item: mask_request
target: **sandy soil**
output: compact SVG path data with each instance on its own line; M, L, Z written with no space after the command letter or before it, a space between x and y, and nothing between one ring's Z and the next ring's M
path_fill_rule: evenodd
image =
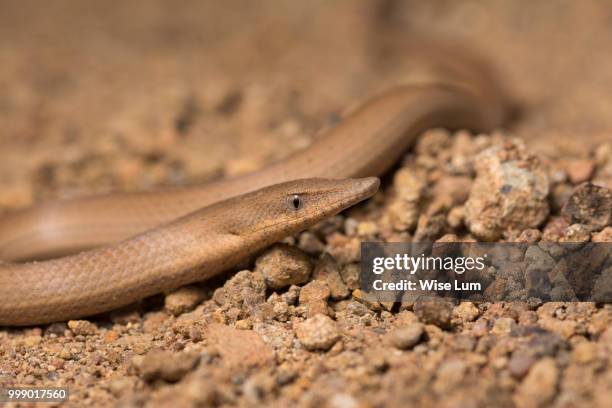
M510 150L532 165L530 174L550 180L541 203L544 215L502 232L484 230L502 240L612 240L610 227L582 228L595 222L561 210L576 187L589 180L609 190L612 186L612 60L612 5L607 2L451 1L285 1L251 2L145 1L85 3L65 0L52 2L0 2L0 142L4 156L0 166L0 213L43 200L116 190L137 190L159 185L191 183L247 172L307 145L319 129L334 125L344 110L405 77L412 61L408 46L415 37L449 39L480 52L498 69L501 83L515 99L521 111L508 127L491 135L449 134L443 131L428 131L372 200L297 237L263 255L247 270L92 319L24 329L0 329L0 383L69 386L72 396L67 406L166 406L172 403L187 406L322 406L337 407L404 406L409 403L431 406L607 406L612 398L612 307L587 303L503 303L388 306L362 299L355 283L359 241L368 238L389 240L474 238L478 204L488 198L469 193L473 184L488 180L478 169L486 149ZM296 279L277 283L275 272L294 267ZM404 192L417 186L418 197Z

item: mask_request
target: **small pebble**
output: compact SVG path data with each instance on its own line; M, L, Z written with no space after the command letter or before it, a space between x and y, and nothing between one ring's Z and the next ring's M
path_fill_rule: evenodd
M330 311L327 302L330 296L330 290L326 283L316 280L308 283L301 289L299 297L299 303L307 308L307 317L312 317L318 314L330 315Z
M318 314L300 323L296 324L295 328L295 332L302 345L308 350L313 351L318 350L325 351L330 349L341 337L335 321L329 317L324 315Z
M95 335L98 329L96 325L88 321L84 320L72 320L68 322L68 328L76 335L88 336Z
M424 325L420 323L413 323L405 327L397 328L391 331L387 336L387 338L390 344L395 347L402 350L407 350L412 348L419 343L424 333Z
M301 233L298 240L298 247L303 251L311 255L316 256L320 254L325 250L325 246L317 236L311 232L307 231Z
M518 388L515 395L515 402L518 406L533 407L545 406L551 402L556 395L559 376L559 371L553 358L544 358L534 363Z
M607 227L605 228L599 232L593 234L591 240L593 242L612 242L612 227Z
M165 296L165 308L172 314L176 316L178 315L192 310L204 300L206 296L206 292L201 287L194 285L187 285Z
M564 235L559 240L559 242L588 242L591 238L591 231L589 227L583 224L571 224L565 231Z
M535 359L533 356L523 353L514 353L507 364L507 368L511 375L516 378L520 379L524 377L527 373L535 361Z
M258 257L255 264L255 271L263 274L267 286L273 289L280 289L294 284L297 285L307 282L310 277L312 270L312 265L307 255L297 248L283 244L277 244Z
M329 298L331 293L329 288L326 283L319 281L315 280L308 283L300 289L299 300L300 304L306 304L311 303L317 301L327 301Z
M413 306L414 312L421 322L434 325L444 329L449 329L451 325L451 319L453 307L449 302L439 298L433 297L420 297Z
M471 322L475 320L479 316L480 312L478 308L471 302L462 302L453 309L453 316L463 322Z
M588 181L591 177L595 169L595 164L592 160L584 159L577 159L569 162L566 167L567 173L571 182L574 184L579 184L583 182Z
M143 356L135 356L133 359L133 364L141 378L147 381L153 381L157 379L161 379L170 382L177 382L196 367L201 357L195 353L174 353L170 351L158 349L153 349Z
M538 227L546 218L549 212L548 198L549 190L548 172L539 158L527 152L522 142L516 141L509 141L503 144L493 147L481 153L477 158L476 163L477 176L465 206L465 221L472 234L485 241L493 241L499 239L505 230L521 231L525 229Z
M563 208L562 213L565 219L572 224L583 224L592 228L593 230L598 231L610 225L612 217L612 193L609 189L589 183L583 183L576 188Z
M391 224L396 231L412 230L416 225L420 211L419 205L422 197L425 186L425 179L422 174L417 174L414 170L407 168L402 168L395 173L393 185L395 190L396 196L389 206L388 210Z
M497 319L496 319L491 330L491 333L499 335L505 334L506 335L510 334L515 327L516 327L516 323L514 319L507 317L502 317Z
M572 360L580 364L588 364L592 362L596 359L597 355L597 345L593 343L588 341L584 341L575 345L572 354Z
M313 271L313 278L317 280L324 280L329 288L331 298L337 300L346 298L350 293L348 288L342 279L339 266L335 259L329 254L325 253L317 263Z

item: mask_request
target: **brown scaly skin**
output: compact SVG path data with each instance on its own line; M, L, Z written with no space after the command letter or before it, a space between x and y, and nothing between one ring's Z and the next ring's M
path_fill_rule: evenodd
M211 277L234 266L242 260L290 234L294 234L371 196L377 191L380 181L376 178L334 180L324 179L305 179L278 184L217 203L120 243L45 262L13 264L0 263L0 325L31 325L71 319L103 312L126 305L148 296Z

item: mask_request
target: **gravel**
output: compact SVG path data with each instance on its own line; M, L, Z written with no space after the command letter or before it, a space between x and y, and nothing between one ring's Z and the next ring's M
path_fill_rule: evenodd
M522 142L516 141L508 141L500 146L495 146L483 152L477 157L476 166L477 175L468 200L465 204L465 221L469 229L477 238L487 241L493 241L499 239L504 232L519 232L525 229L537 227L543 223L549 213L549 207L547 199L549 192L549 182L547 170L540 158L528 152Z
M294 247L279 244L272 247L257 258L255 265L255 271L261 273L264 277L267 286L273 289L278 289L293 285L303 284L309 280L312 270L312 265L310 260L306 254Z
M434 325L444 329L450 329L451 325L451 320L453 308L451 304L448 302L439 298L431 297L421 297L414 303L414 312L421 322Z
M407 350L411 349L420 342L423 337L424 331L424 325L420 323L414 323L404 327L395 329L388 333L387 336L388 341L392 346L402 350Z
M565 205L563 206L562 213L565 219L571 223L583 224L590 227L593 230L598 231L610 225L612 218L612 191L607 188L595 185L591 183L583 183L574 190Z
M336 324L332 319L325 315L318 314L300 323L296 324L295 329L296 335L300 342L307 350L314 351L318 350L323 351L329 350L340 338L340 333Z
M165 308L172 314L176 316L192 310L204 300L206 296L206 291L198 286L190 285L181 288L165 296Z

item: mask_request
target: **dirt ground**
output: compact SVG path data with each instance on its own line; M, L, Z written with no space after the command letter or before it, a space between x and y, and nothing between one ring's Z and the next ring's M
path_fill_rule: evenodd
M488 136L428 130L398 168L385 177L381 191L370 201L271 249L246 269L93 319L22 329L0 329L0 384L68 386L72 395L66 406L298 406L308 407L453 406L610 406L612 402L612 306L591 303L529 302L440 305L403 304L391 307L362 298L355 282L360 240L373 239L392 241L482 238L512 241L612 241L609 213L612 198L612 3L608 1L355 1L129 1L84 2L0 1L0 213L48 199L119 190L140 190L159 185L187 184L248 172L306 146L319 129L335 125L344 110L406 77L411 61L411 38L450 39L483 55L499 72L500 82L520 108L511 124ZM519 228L505 219L498 230L480 226L478 210L489 197L472 188L500 175L487 173L484 152L501 152L531 164L528 177L548 180L542 190L527 190L527 201L543 211L522 218ZM580 185L593 181L604 212L603 222L562 209ZM293 278L278 282L282 268L291 269Z

